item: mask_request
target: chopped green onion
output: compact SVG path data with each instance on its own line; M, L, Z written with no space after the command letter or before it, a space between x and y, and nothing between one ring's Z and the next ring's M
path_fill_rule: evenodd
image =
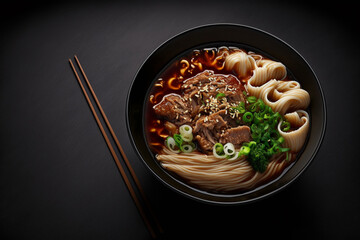
M284 148L278 147L278 150L281 152L286 152L290 151L290 148Z
M180 134L174 134L173 138L174 138L176 145L180 148L183 142L183 140Z
M222 144L220 143L216 143L213 147L213 155L217 158L226 158L226 154L224 152L224 148Z
M257 111L257 107L256 103L249 105L249 111L252 112L256 112Z
M282 146L286 140L280 135L278 128L279 122L282 121L280 127L281 131L289 131L291 126L289 122L283 120L283 118L279 112L273 111L271 107L266 105L262 100L257 98L254 96L246 96L246 105L237 106L235 109L244 109L241 116L242 122L246 124L250 127L252 139L253 141L247 143L243 143L242 147L239 152L239 156L247 154L247 159L255 171L264 172L271 158L275 154L286 153L288 160L290 149Z
M248 147L250 147L250 148L254 146L256 146L257 143L254 141L250 141Z
M265 113L263 118L266 119L270 119L271 118L271 114L269 113Z
M249 155L250 151L251 150L249 146L242 146L240 149L239 156L244 155Z
M220 154L224 152L223 151L224 149L222 144L220 143L216 143L213 148L215 149L216 153Z
M188 125L183 125L179 127L179 131L183 141L186 142L191 142L193 139L192 127Z
M165 145L172 151L176 153L178 153L181 151L185 153L188 153L193 151L196 149L196 145L192 142L193 138L192 127L189 125L181 125L179 129L180 134L174 134L173 137L168 137L165 141ZM177 148L179 149L175 149L175 147Z
M245 123L251 123L253 119L253 114L250 112L246 112L245 114L244 112L243 118L242 118Z
M265 103L260 99L258 99L256 103L257 103L258 106L260 111L264 111L266 107Z
M188 125L185 124L185 125L180 126L179 128L179 132L181 135L185 135L192 134L192 127Z
M224 152L226 155L231 156L235 153L235 148L233 144L231 143L226 143L223 148L224 148Z
M254 96L249 96L248 98L247 96L247 101L251 104L256 102L257 100L258 99Z
M193 135L191 134L189 135L181 135L182 140L185 142L191 142L193 139Z
M189 153L193 151L194 150L193 146L192 146L188 144L184 144L186 145L182 145L180 149L181 149L181 151L185 153Z
M281 124L280 129L285 132L289 131L291 126L289 122L285 121L284 120Z
M220 143L216 143L213 147L213 155L217 158L223 159L226 158L231 161L235 160L239 158L244 155L245 156L249 155L249 154L251 150L249 146L242 146L240 149L240 151L236 151L234 145L231 143L227 143L224 145L223 145ZM244 144L253 145L257 145L255 144L257 143L252 141L248 143L244 143Z
M226 96L225 93L219 93L216 95L216 99L218 99L222 98Z
M236 110L240 113L245 113L246 109L245 107L245 103L243 102L241 102L237 105L239 106L233 107L231 108L235 110Z
M262 114L260 114L256 112L253 114L254 118L253 120L255 124L257 124L261 123L264 119L261 115Z
M175 150L176 143L175 142L174 138L169 136L165 141L165 144L168 149L175 153L179 153L181 151L179 150Z

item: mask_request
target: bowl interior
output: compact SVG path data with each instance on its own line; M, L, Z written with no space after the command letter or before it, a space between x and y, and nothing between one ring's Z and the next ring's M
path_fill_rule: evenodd
M174 190L191 198L210 203L225 204L238 204L256 200L269 195L285 187L299 176L312 161L322 141L326 124L326 113L324 97L319 83L313 71L304 58L285 42L270 34L254 28L239 25L219 24L199 27L180 34L167 41L152 53L140 68L133 82L128 94L126 114L129 134L134 148L149 169L165 184ZM283 63L303 88L309 92L311 99L311 103L308 110L310 117L310 128L308 138L302 152L295 163L277 179L256 189L241 194L215 194L196 189L175 178L163 169L157 162L148 148L144 134L144 127L143 123L144 115L144 105L148 91L157 77L168 64L188 50L203 46L235 46L263 54Z

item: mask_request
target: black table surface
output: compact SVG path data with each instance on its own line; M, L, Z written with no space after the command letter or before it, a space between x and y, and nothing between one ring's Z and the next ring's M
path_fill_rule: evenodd
M256 238L270 237L285 239L352 239L360 237L360 187L359 135L359 89L359 36L356 7L346 2L333 2L322 5L299 3L293 4L281 1L223 1L138 2L102 1L75 2L64 1L60 4L16 1L1 10L0 75L1 138L0 189L1 239L151 239L132 199L129 194L68 63L68 59L77 54L110 121L165 231L164 239L218 238L223 239L247 237ZM240 206L223 207L205 204L181 196L159 182L142 163L131 146L125 123L125 102L130 85L139 67L151 52L169 38L190 28L211 23L239 23L262 29L275 35L288 43L304 56L316 73L324 90L327 103L328 119L326 135L321 148L311 166L292 184L284 190L262 201Z

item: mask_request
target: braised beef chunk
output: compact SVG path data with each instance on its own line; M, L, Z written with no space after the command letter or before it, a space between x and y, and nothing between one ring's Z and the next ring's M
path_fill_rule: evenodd
M214 144L212 143L204 137L203 137L200 135L196 135L195 139L197 140L198 144L201 148L201 150L205 153L210 153L212 150Z
M200 131L201 129L206 128L206 129L218 131L226 128L227 127L227 123L228 122L224 121L223 117L226 111L224 109L213 114L207 116L203 116L196 122L194 130L195 133Z
M227 129L225 132L220 135L220 139L219 142L223 144L229 143L230 142L234 144L235 148L237 148L241 147L242 143L251 141L251 135L250 128L247 126L237 126L239 127L231 128Z
M221 132L225 130L227 128L227 124L226 122L221 115L224 115L226 111L222 109L222 111L217 112L208 116L202 116L196 123L193 132L198 135L196 137L201 148L204 152L208 152L213 150L212 149L213 145L218 142Z
M191 99L199 104L205 103L207 99L210 100L210 97L215 98L220 92L221 97L225 97L229 103L235 102L244 101L244 97L242 92L243 88L239 81L235 76L231 75L214 74L214 71L207 70L201 73L200 73L193 77L186 80L182 86L182 88L184 95L184 99Z
M161 102L154 106L155 113L160 116L163 117L169 121L174 123L178 125L181 125L186 123L190 123L192 120L189 111L190 109L187 104L182 97L176 94L171 94L164 96L164 97Z
M243 142L247 142L251 140L250 128L246 126L238 126L241 121L241 116L235 115L233 108L239 105L240 102L244 102L243 87L239 80L233 75L214 74L214 71L206 70L184 81L181 87L182 92L181 96L176 94L169 94L163 97L162 101L154 106L155 113L159 116L167 120L165 127L171 136L178 131L177 128L184 124L192 125L194 137L203 152L210 153L215 143L219 142L223 144L230 142L234 144L236 148L239 148Z

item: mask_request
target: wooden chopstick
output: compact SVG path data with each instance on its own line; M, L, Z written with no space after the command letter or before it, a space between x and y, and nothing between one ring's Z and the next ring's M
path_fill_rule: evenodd
M122 147L109 121L92 87L79 61L77 56L75 55L74 57L81 72L93 97L108 128L115 142L117 147L120 152L125 163L143 199L155 222L160 232L163 233L163 230L150 204L146 196L136 175L125 153L124 152Z
M145 223L152 237L155 238L157 237L149 221L139 200L136 195L134 190L118 158L103 127L93 106L85 89L75 68L71 60L69 58L69 62L78 82L92 112L101 132L112 155L124 181L137 207L139 212ZM119 151L124 155L122 156L126 156L123 151ZM84 77L85 76L83 71L82 68L80 68L83 73ZM76 61L77 61L79 65L79 62L76 56ZM100 112L103 112L102 108L101 108ZM108 126L112 126L110 124L110 122ZM92 87L91 90L93 92ZM94 92L93 94L96 96ZM97 97L96 100L98 102ZM108 122L107 117L106 120ZM120 143L119 146L121 147Z

